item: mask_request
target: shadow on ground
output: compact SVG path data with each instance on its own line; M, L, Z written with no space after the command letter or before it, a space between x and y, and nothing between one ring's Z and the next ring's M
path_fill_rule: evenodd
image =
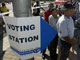
M77 60L77 54L76 54L72 52L70 52L69 60Z
M50 60L50 56L46 54L45 53L45 58L48 60Z
M0 60L3 60L3 57L6 51L3 51L0 55Z

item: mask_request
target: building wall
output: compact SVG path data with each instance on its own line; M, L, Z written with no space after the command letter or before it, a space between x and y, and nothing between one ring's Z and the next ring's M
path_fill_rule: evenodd
M5 2L11 2L13 0L0 0L0 3Z

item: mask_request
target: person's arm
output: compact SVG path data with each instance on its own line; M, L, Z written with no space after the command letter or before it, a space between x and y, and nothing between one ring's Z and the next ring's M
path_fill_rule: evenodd
M73 40L75 44L77 41L77 37L75 29L74 31L74 37Z
M67 42L71 44L73 44L73 41L67 36L62 38Z
M44 20L48 22L48 20L47 13L45 11L43 14Z

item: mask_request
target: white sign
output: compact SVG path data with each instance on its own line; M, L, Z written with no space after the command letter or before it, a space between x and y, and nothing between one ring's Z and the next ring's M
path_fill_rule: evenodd
M11 49L15 52L16 52L16 53L19 57L21 59L28 59L33 57L39 54L40 54L40 17L23 17L19 18L9 17L4 17L6 26L6 28L9 40Z

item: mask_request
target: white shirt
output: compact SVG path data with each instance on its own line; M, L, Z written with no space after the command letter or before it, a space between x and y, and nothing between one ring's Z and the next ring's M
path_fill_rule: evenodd
M55 19L51 14L49 17L49 23L53 28L57 30L56 23L57 23L57 19Z
M71 39L73 39L74 33L74 25L73 20L70 16L70 18L68 18L64 15L62 15L59 19L57 23L57 26L58 34L61 39L65 41L65 40L62 38L67 36Z

